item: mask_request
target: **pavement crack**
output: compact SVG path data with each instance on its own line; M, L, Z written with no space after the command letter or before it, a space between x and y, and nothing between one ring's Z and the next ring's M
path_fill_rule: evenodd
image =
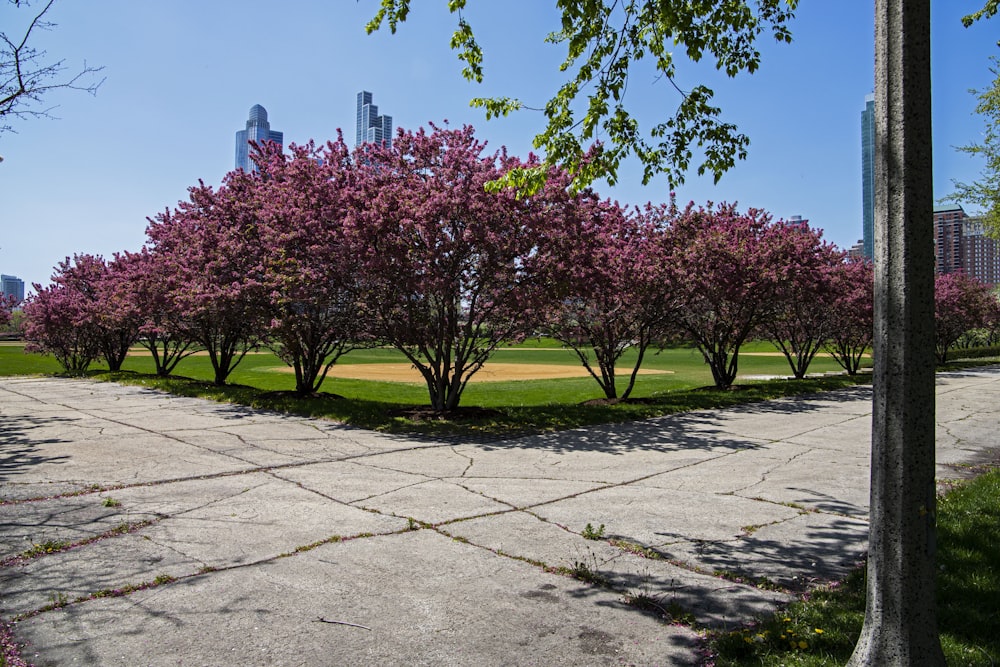
M762 472L758 481L733 490L726 495L738 495L747 490L763 483L767 481L769 475L775 471L791 463L805 454L811 453L814 449L810 448L799 452L793 455L784 461L775 464Z
M453 453L462 458L467 459L468 463L463 471L460 476L465 477L468 472L472 467L474 463L474 458L470 456L463 454L456 450L454 446L452 446L451 449Z

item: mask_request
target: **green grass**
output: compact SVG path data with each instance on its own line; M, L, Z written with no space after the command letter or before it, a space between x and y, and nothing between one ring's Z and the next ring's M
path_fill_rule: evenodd
M1000 554L1000 471L991 471L952 491L938 501L938 618L942 644L948 665L993 666L1000 664ZM793 603L785 611L740 630L715 636L711 647L718 653L717 666L814 667L843 665L850 656L864 621L865 595L864 570L851 575L842 585L816 591L805 600Z
M183 396L196 396L296 414L326 418L380 431L438 434L481 434L500 436L514 432L557 430L600 423L622 422L690 410L716 408L779 397L831 390L870 380L865 375L855 379L839 376L793 381L780 380L749 383L739 390L721 391L705 388L712 383L710 372L697 350L678 348L647 355L643 368L668 370L672 373L640 375L631 401L614 405L584 404L604 396L591 377L470 384L462 397L462 412L447 419L416 419L398 415L412 407L429 405L426 387L421 383L383 382L328 378L319 397L301 399L288 394L294 387L294 378L279 359L269 353L248 355L230 377L230 384L221 388L211 384L212 369L206 356L184 358L171 378L154 377L152 359L141 356L128 357L121 373L108 373L102 364L94 364L87 376L160 389ZM547 338L510 349L498 350L492 360L503 363L580 365L573 351L554 346ZM19 346L0 346L0 375L55 373L60 369L51 357L24 354ZM745 356L741 358L742 373L765 375L786 375L789 367L782 356ZM349 364L400 362L405 358L392 349L370 349L351 352L338 363ZM814 372L837 370L835 362L825 358L815 360ZM765 342L747 346L746 351L773 352L773 347ZM627 354L623 366L631 361Z

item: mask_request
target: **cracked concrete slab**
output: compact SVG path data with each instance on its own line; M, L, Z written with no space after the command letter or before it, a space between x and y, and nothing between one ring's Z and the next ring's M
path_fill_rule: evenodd
M0 569L0 612L8 617L28 613L60 600L70 601L102 591L110 591L153 581L158 577L168 576L175 577L189 576L198 572L204 564L175 550L157 545L145 536L131 534L93 544L86 549L65 551Z
M797 515L796 509L734 496L646 487L637 484L609 488L532 508L532 512L545 519L580 533L588 522L594 526L605 525L608 537L619 537L648 546L654 546L676 541L705 541L728 540L740 535L743 526L765 524Z
M710 627L732 627L784 603L790 593L845 574L866 550L871 393L868 388L485 443L411 438L106 383L48 378L4 378L0 380L0 554L13 556L46 539L82 545L0 565L0 618L15 623L15 637L32 642L24 654L36 664L345 664L695 664L697 643L693 629L664 623L665 609ZM1000 411L1000 367L938 376L938 445L941 476L957 477L998 456L993 435ZM603 539L583 539L585 524L605 525ZM152 522L124 535L113 528L146 519ZM582 567L598 576L587 583L567 575ZM131 586L125 596L73 601ZM644 610L624 603L638 594L649 603ZM752 585L766 581L786 592Z
M555 479L508 477L493 478L487 477L464 477L451 480L487 497L495 499L512 507L525 508L603 487L603 483L597 482Z
M263 560L293 551L298 547L336 536L345 537L366 533L388 533L403 529L408 523L404 520L368 512L335 502L292 484L265 474L254 474L234 479L243 486L223 493L205 494L203 482L195 505L169 515L143 531L142 535L159 545L172 549L209 567L230 567ZM157 486L156 491L165 495L176 490ZM123 495L123 507L130 497Z
M424 523L435 524L467 517L511 510L511 506L500 503L463 488L459 484L438 480L432 480L355 502L356 506L399 517L409 517Z
M57 542L78 542L112 530L127 519L117 508L104 506L97 494L24 503L0 505L0 561L28 550L35 545ZM139 521L152 518L152 514L134 518L130 517L129 521Z
M682 568L661 558L649 558L634 554L604 539L588 539L524 512L512 512L500 516L475 519L447 525L443 529L453 537L487 549L514 557L543 563L550 568L583 569L594 576L604 579L627 596L643 596L664 610L681 609L692 615L698 626L719 628L725 627L736 619L750 618L771 611L789 600L789 596L776 592L765 594L755 587L726 581L688 568Z
M762 525L748 526L744 533L726 541L689 541L667 544L658 549L666 557L709 572L723 572L754 580L764 580L793 591L803 591L813 586L841 579L851 572L864 557L869 523L858 519L821 513L803 512L784 520Z
M182 656L185 664L248 665L414 664L545 665L692 664L697 635L686 628L667 626L626 606L617 594L544 573L531 566L448 540L427 530L407 535L331 544L296 557L274 561L249 570L215 572L116 599L104 599L27 619L17 625L17 633L30 642L29 655L38 667L76 662L106 665L167 664Z

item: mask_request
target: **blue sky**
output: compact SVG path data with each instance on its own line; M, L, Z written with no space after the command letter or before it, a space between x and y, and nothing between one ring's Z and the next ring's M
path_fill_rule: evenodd
M172 0L163 3L128 0L58 0L50 16L59 25L36 42L69 66L104 65L106 80L96 97L62 91L47 97L59 119L16 122L15 133L0 134L0 271L45 284L55 264L67 255L139 249L148 217L176 204L199 179L215 185L233 165L235 132L243 127L251 105L262 104L287 143L333 138L338 128L353 142L356 92L369 89L382 112L393 116L396 127L413 128L429 123L474 124L479 137L523 156L544 119L532 111L489 122L467 103L474 96L507 95L539 108L562 82L557 67L565 52L541 40L559 24L550 0L471 0L466 14L484 47L486 80L481 86L465 81L448 43L454 23L443 0L415 0L409 19L394 36L387 31L366 36L363 25L377 10L378 0L290 0L281 4L256 0ZM802 0L792 27L795 40L791 45L764 44L761 70L732 81L703 64L682 68L677 79L682 88L708 82L726 116L751 138L750 156L716 184L693 176L677 192L681 202L732 201L769 210L778 218L801 214L843 248L861 237L860 115L873 83L873 0ZM989 57L999 55L1000 19L963 29L958 19L982 5L982 0L936 0L933 4L933 84L935 197L949 193L952 179L974 180L983 165L952 149L979 139L982 129L970 90L990 85ZM660 118L677 107L676 92L649 73L637 72L630 82L627 101L641 118ZM626 165L615 188L597 185L602 194L629 204L666 201L668 190L663 179L643 188L638 164ZM3 29L14 34L13 10L3 4Z

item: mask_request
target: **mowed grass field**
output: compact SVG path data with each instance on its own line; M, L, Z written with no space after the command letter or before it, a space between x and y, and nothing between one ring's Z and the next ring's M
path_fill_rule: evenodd
M462 406L493 407L578 403L604 397L594 378L582 375L585 371L575 353L553 341L542 339L500 349L491 358L490 363L526 366L563 366L578 371L581 377L527 379L470 383L463 395ZM698 388L712 384L711 372L696 349L685 348L647 352L642 367L646 372L638 376L632 398L647 398L664 392ZM321 391L353 399L417 405L428 403L427 388L414 370L407 381L392 381L327 377ZM244 385L265 391L288 391L294 389L294 377L287 365L269 351L263 350L246 356L229 378L231 385ZM25 354L21 343L0 344L0 375L44 374L59 373L62 369L51 355ZM790 370L785 359L769 343L751 343L740 353L740 376L789 376ZM366 364L409 364L402 354L392 348L353 350L338 361L337 366L358 366ZM173 375L208 382L214 376L207 356L194 355L183 359ZM123 370L138 374L153 374L153 360L139 348L125 362ZM631 350L625 354L618 368L619 392L626 387L635 355ZM837 372L841 368L829 357L817 357L810 368L811 373ZM108 370L104 362L94 362L90 371Z

